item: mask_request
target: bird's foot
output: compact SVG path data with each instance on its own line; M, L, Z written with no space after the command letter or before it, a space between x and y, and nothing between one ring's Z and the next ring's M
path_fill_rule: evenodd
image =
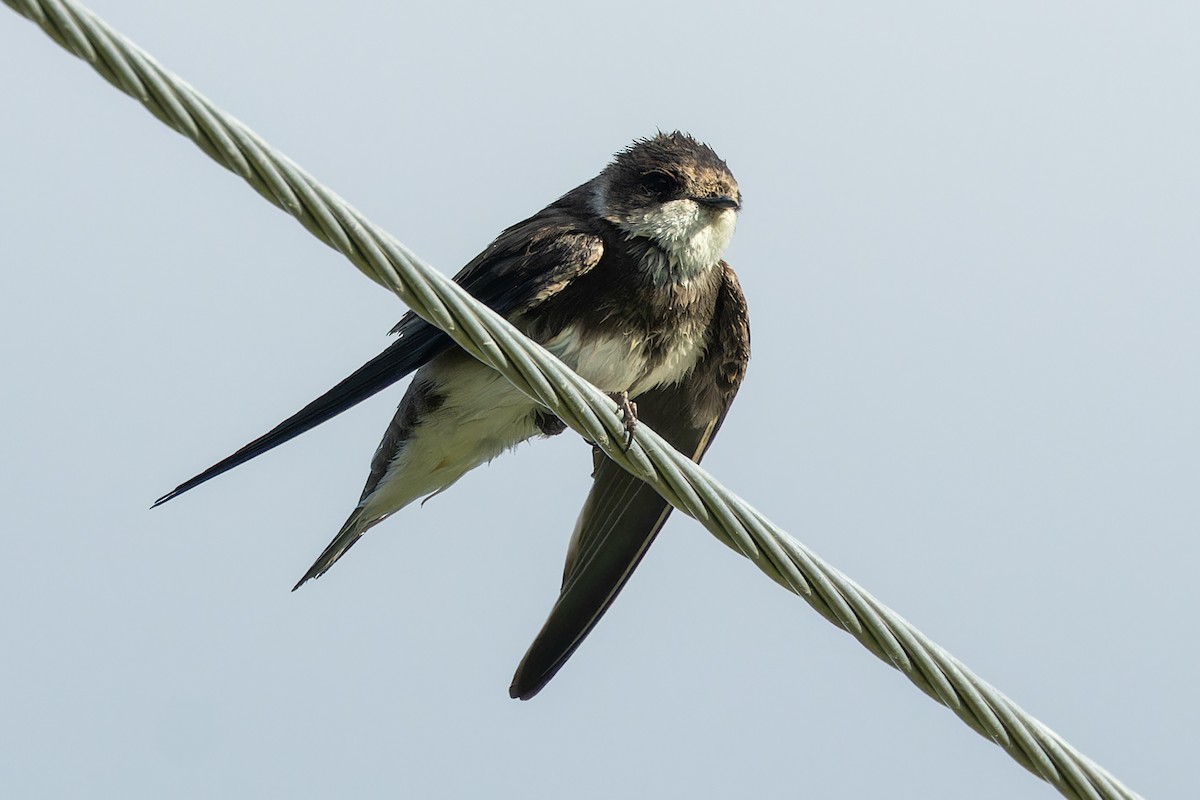
M619 407L627 436L625 446L626 452L631 448L637 421L637 405L630 400L626 391L608 393L608 395Z

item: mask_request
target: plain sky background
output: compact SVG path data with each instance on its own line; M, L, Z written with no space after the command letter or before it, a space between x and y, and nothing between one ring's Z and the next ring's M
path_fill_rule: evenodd
M715 475L1147 798L1187 797L1195 788L1200 474L1200 4L1172 3L381 3L95 2L100 15L445 272L454 273L498 232L593 175L632 138L680 127L707 141L731 164L747 200L730 254L750 301L755 349L748 380L705 464ZM0 520L7 568L0 589L0 784L6 797L1054 797L1055 793L689 519L676 514L615 606L550 686L529 704L507 698L509 678L553 602L570 529L588 485L590 450L572 434L525 446L378 527L321 582L288 592L350 511L402 387L152 513L152 499L283 419L383 348L402 305L15 13L0 11L0 211L5 237L0 283Z

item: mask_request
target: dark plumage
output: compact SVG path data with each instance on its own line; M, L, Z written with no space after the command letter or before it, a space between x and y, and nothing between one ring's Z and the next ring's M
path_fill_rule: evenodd
M725 163L707 146L678 131L638 141L616 155L600 175L505 231L455 277L457 282L603 391L635 399L639 417L685 454L698 461L711 442L741 382L750 355L747 307L734 273L720 258L731 236L742 197ZM160 498L156 506L314 427L417 370L375 454L360 501L335 538L296 586L323 574L370 528L416 499L445 490L469 470L532 436L557 434L565 428L559 420L455 345L445 334L409 312L393 330L399 339L380 355L279 426ZM509 693L525 699L537 693L571 655L618 594L670 513L670 507L650 488L602 458L572 538L559 599L517 671Z

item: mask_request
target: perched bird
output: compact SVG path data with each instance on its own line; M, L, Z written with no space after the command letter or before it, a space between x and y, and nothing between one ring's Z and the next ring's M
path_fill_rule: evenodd
M735 275L722 257L734 231L742 196L728 167L707 145L676 131L637 141L621 152L595 177L504 232L453 279L622 405L631 436L634 414L695 461L703 456L742 381L750 355L747 307ZM280 425L157 500L156 506L316 426L417 370L376 452L359 502L336 536L294 588L325 573L369 529L416 499L444 491L470 470L533 436L560 434L566 426L547 410L454 344L447 335L410 312L391 331L399 337L385 351ZM567 660L615 598L672 510L654 490L597 453L593 487L578 519L569 548L560 597L516 672L509 694L526 700L538 692Z

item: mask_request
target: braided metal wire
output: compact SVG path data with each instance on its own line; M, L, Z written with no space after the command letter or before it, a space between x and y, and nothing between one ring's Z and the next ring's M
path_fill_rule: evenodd
M14 10L38 24L56 42L94 67L106 80L136 99L164 123L193 141L215 161L243 178L264 197L296 218L307 230L344 255L368 277L399 295L416 313L446 331L461 346L543 404L576 431L596 443L618 464L654 487L668 502L696 519L725 544L754 562L769 577L804 599L826 619L851 634L871 652L907 676L918 688L950 709L971 728L1002 747L1013 759L1070 798L1138 798L1136 794L1077 750L848 578L804 547L642 424L637 427L634 447L624 450L624 427L612 401L434 269L257 136L80 5L68 0L3 0Z

